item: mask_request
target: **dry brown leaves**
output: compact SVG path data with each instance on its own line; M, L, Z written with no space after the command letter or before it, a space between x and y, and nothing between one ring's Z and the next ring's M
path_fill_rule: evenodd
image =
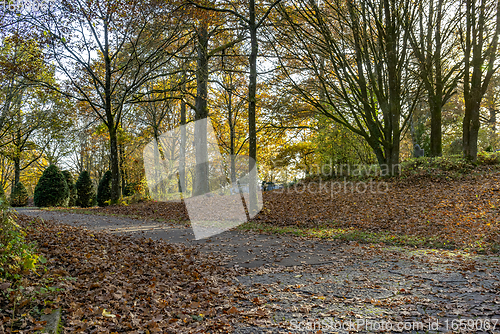
M48 308L63 307L64 327L66 333L108 333L117 332L140 333L176 333L229 332L242 317L237 302L241 293L231 279L235 271L217 266L218 258L210 256L199 256L196 249L179 245L171 245L163 242L119 236L89 231L52 222L36 220L29 231L28 238L37 242L40 251L48 260L46 265L49 270L40 276L30 275L31 285L46 278L56 278L57 287L62 289L50 303L46 303ZM20 223L27 227L32 219L25 216L20 216ZM29 332L39 325L24 324L23 332ZM3 319L7 323L10 317L4 312Z
M396 234L438 238L451 243L458 247L472 247L479 238L487 242L500 243L500 173L493 172L479 175L471 175L458 179L438 177L422 177L415 175L407 179L387 182L382 181L367 184L367 189L363 194L355 189L365 189L356 183L339 184L330 182L310 183L285 190L275 190L263 193L264 207L254 221L279 226L289 226L312 227L322 223L333 224L337 227L354 228L371 232L387 232ZM186 221L188 216L183 203L146 202L127 206L116 206L93 209L97 212L140 216L144 218Z

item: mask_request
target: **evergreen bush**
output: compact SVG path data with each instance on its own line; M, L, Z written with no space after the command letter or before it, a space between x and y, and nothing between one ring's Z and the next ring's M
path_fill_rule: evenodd
M66 171L62 171L69 189L69 195L67 201L67 206L72 207L76 205L76 203L77 193L76 188L72 174L68 171L64 170Z
M102 178L101 179L98 186L97 197L97 204L100 206L105 206L109 204L105 202L112 200L111 199L111 181L112 175L110 171L106 171Z
M56 165L51 165L46 168L39 180L35 188L34 195L34 204L39 207L45 207L62 206L66 205L69 194L69 189L65 177Z
M76 183L77 195L76 205L82 207L87 207L92 206L95 195L94 187L91 180L90 175L87 171L82 171Z

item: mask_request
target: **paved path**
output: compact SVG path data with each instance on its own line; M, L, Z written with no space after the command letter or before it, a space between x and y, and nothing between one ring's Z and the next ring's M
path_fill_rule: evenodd
M500 269L499 258L495 256L473 256L456 252L436 251L338 242L311 240L288 236L262 235L251 232L229 231L209 239L196 241L190 229L179 225L108 216L87 215L29 209L19 209L20 213L93 229L163 240L170 242L197 245L201 252L212 252L220 254L224 265L234 267L243 274L236 279L244 286L246 300L236 306L241 310L262 310L273 320L256 321L253 326L236 328L236 333L316 333L320 328L323 333L347 333L345 326L358 322L360 332L373 333L380 324L407 327L393 332L416 333L434 332L451 333L461 328L463 333L500 333ZM316 327L314 331L307 331L308 322Z
M18 212L27 215L56 220L67 224L79 226L95 230L105 230L111 233L133 235L133 236L150 238L154 240L162 239L170 243L180 243L199 246L202 252L216 253L222 256L226 266L239 266L249 268L258 267L267 264L278 264L284 266L292 266L306 264L315 265L329 263L336 260L336 251L341 251L338 247L341 242L329 241L321 242L290 237L271 235L264 235L252 232L228 231L207 239L196 240L191 228L172 223L166 223L111 216L78 214L25 208L17 208Z

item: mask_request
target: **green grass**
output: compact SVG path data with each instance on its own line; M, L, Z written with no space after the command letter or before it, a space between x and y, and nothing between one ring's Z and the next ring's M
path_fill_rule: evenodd
M450 241L443 241L433 237L426 237L407 235L400 235L387 232L370 232L352 228L345 228L336 226L331 224L327 224L313 228L305 227L279 227L269 224L265 224L252 222L248 222L237 227L240 230L250 230L265 233L270 233L283 235L286 234L312 238L338 240L355 241L363 243L383 243L388 245L403 246L412 246L430 248L456 249L456 245Z

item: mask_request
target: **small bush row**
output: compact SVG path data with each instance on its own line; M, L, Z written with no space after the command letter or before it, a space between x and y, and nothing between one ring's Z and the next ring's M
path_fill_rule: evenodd
M71 206L90 207L96 204L102 206L109 205L111 198L111 172L107 171L101 179L96 193L95 188L92 182L90 175L87 171L81 172L75 184L73 177L69 171L60 171L57 166L51 165L44 171L35 188L34 195L34 205L40 207ZM28 205L28 192L22 183L18 182L13 189L10 198L10 204L14 207L20 207ZM0 197L5 197L1 186Z

